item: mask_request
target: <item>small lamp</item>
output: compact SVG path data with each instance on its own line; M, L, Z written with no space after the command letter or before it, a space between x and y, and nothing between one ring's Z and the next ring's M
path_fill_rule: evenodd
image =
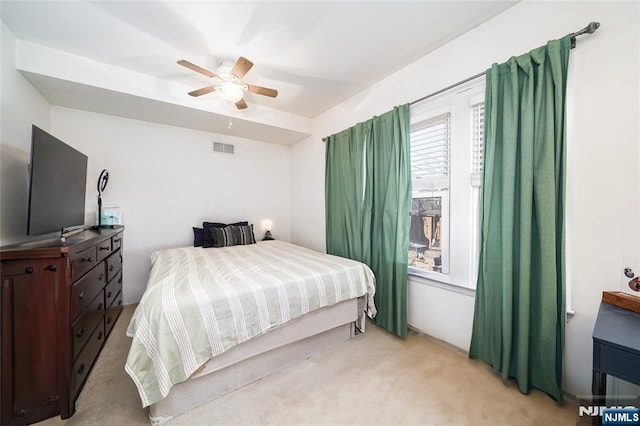
M274 240L271 233L271 228L272 224L271 221L266 221L262 223L265 229L265 233L264 237L262 241L265 241Z

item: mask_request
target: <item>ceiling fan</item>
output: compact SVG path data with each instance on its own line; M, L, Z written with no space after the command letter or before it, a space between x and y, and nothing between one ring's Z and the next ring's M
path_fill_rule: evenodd
M214 73L190 62L185 60L177 60L178 64L211 78L215 80L216 84L192 91L188 93L190 96L197 97L215 91L225 100L235 104L238 109L246 109L247 105L243 98L246 91L257 94L276 98L278 90L244 83L242 79L249 70L253 67L253 63L244 57L239 57L235 64L228 62L223 63Z

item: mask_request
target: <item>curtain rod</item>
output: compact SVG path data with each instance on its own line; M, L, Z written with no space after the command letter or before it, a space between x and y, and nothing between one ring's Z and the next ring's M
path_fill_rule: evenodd
M468 82L483 76L486 74L486 71L479 73L453 84L437 91L429 94L413 101L408 104L412 105L437 95ZM592 21L586 27L576 32L568 34L571 38L571 49L575 48L576 44L576 37L581 35L594 33L600 26L600 23ZM329 137L323 137L321 142L326 142Z
M484 71L473 76L465 79L449 86L445 88L420 98L409 103L409 106L419 102L439 94L470 81L485 75L487 71ZM600 23L592 21L585 27L579 31L568 34L571 38L571 49L575 48L576 44L576 37L585 34L591 34L595 32L599 27Z

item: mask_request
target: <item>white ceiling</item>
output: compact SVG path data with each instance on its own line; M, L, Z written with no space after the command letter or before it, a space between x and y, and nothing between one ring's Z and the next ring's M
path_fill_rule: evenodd
M345 100L442 45L512 6L518 0L500 1L251 1L13 1L1 0L0 17L18 39L54 49L142 75L181 86L184 93L210 84L206 77L175 64L177 59L185 59L214 71L221 62L243 56L256 64L244 78L244 82L278 89L277 99L247 93L245 99L250 106L240 114L230 105L210 111L220 123L228 121L228 116L253 124L259 110L310 119ZM103 112L112 113L130 104L134 95L97 87L84 81L64 81L44 71L23 67L22 71L52 104ZM200 97L198 107L180 105L183 114L194 108L194 115L186 121L202 121L203 105L223 102L214 93ZM275 125L294 133L281 138L284 144L303 138L306 132L300 128ZM180 120L169 112L166 119L150 120L162 122ZM133 114L115 114L144 119Z

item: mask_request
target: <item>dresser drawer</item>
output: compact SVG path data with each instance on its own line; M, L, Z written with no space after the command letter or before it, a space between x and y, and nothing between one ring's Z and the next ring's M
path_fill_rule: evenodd
M89 303L84 311L80 314L73 327L74 336L78 333L80 333L80 329L76 330L76 324L80 327L84 324L87 324L83 331L90 335L96 323L98 323L104 316L104 314L107 309L104 303L104 292L100 290L100 293ZM82 348L78 348L76 349L74 345L74 358Z
M114 250L112 248L112 240L111 238L107 238L96 245L97 257L97 261L99 262L103 260L109 256Z
M121 292L122 288L122 271L120 270L113 279L109 282L105 288L105 306L109 307L115 299L117 295Z
M60 269L64 268L64 264L62 264L63 258L46 259L35 259L19 260L3 261L2 266L0 270L3 277L7 277L28 274L32 276L36 276L45 273L53 273Z
M81 277L99 263L97 260L96 251L96 246L92 246L83 250L69 254L71 266L71 271L72 281L74 281Z
M114 302L112 304L108 309L105 315L105 334L109 335L118 317L122 310L122 292L120 292L115 298Z
M113 255L106 259L107 271L107 282L111 281L115 276L122 268L122 256L121 251L113 252Z
M123 233L119 233L111 238L112 242L112 251L114 252L118 250L118 249L122 247L123 239Z
M75 359L81 351L87 342L90 336L98 324L102 322L105 309L102 292L97 295L80 317L75 321L72 327L73 337L73 359Z
M605 344L601 344L593 347L599 350L598 354L593 353L600 361L600 370L608 374L615 376L631 383L640 383L640 370L637 365L638 355L636 350L635 354L632 349L612 346Z
M104 327L98 326L91 335L86 345L72 366L71 375L71 395L73 401L76 397L91 368L105 340Z
M95 268L72 286L72 304L71 308L72 312L71 318L75 318L82 313L85 309L103 289L106 283L106 276L104 262Z

